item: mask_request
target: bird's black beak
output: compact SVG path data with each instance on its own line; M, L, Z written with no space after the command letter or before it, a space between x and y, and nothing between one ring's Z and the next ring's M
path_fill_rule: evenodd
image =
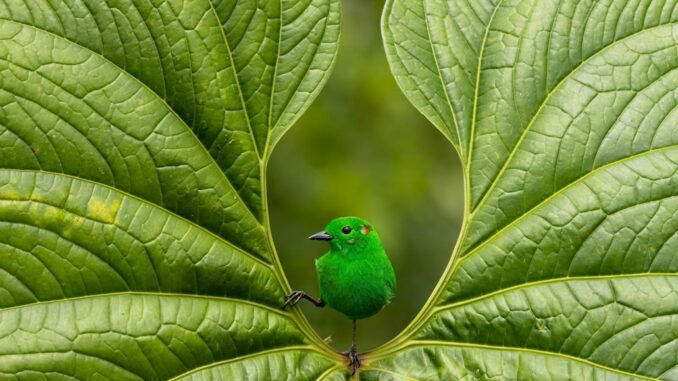
M333 239L333 236L323 231L316 233L308 237L309 240L318 240L329 241Z

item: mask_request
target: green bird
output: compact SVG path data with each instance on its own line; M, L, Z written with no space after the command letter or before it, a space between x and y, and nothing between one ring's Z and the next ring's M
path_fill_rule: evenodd
M348 359L352 376L361 365L356 346L356 320L367 318L377 313L392 300L395 294L396 282L394 271L376 230L366 221L357 217L342 217L333 220L326 226L325 230L310 236L310 240L328 241L330 250L315 261L320 291L320 299L316 300L302 291L293 291L288 295L282 308L295 305L303 298L320 307L327 305L344 314L352 321L352 345L349 351L343 353Z

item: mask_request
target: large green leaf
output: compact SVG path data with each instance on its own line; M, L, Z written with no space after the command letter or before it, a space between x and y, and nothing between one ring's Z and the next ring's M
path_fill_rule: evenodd
M396 79L408 98L455 146L465 167L466 213L461 237L440 283L421 313L400 336L371 354L363 379L508 379L519 380L644 379L678 380L678 127L678 1L462 0L388 0L383 17L383 32L387 54Z
M271 242L264 172L273 147L319 92L331 69L339 35L340 0L237 1L233 0L37 0L0 2L0 379L107 379L116 380L205 379L347 379L344 360L317 337L301 314L278 309L288 286ZM387 0L383 23L386 50L395 76L408 97L457 149L465 169L466 199L464 228L446 271L426 306L401 335L363 358L362 379L518 379L522 380L623 379L678 380L678 21L678 2L667 0L551 0Z
M264 173L272 148L315 97L327 79L335 56L339 34L340 2L336 0L237 1L233 0L37 0L33 1L0 1L0 379L102 379L119 380L202 379L283 378L344 377L342 359L316 336L300 313L280 311L287 284L272 244L266 205Z

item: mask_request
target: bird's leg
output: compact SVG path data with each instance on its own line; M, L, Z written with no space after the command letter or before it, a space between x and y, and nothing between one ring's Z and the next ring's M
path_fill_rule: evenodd
M313 298L302 291L293 291L287 295L285 302L281 308L285 309L289 306L293 306L297 304L301 299L305 299L311 302L317 307L325 307L325 302L321 300L319 301Z
M348 352L342 352L347 358L350 371L352 377L360 367L361 365L360 359L357 351L356 338L356 322L354 319L352 322L352 344Z

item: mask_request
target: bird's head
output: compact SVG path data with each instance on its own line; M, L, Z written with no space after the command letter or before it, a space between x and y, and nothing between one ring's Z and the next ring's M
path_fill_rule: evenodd
M341 217L333 220L326 226L325 230L312 235L308 238L311 240L321 240L328 241L331 247L342 252L352 251L353 248L363 249L369 246L376 245L381 246L381 242L377 233L373 226L366 221L358 217Z

